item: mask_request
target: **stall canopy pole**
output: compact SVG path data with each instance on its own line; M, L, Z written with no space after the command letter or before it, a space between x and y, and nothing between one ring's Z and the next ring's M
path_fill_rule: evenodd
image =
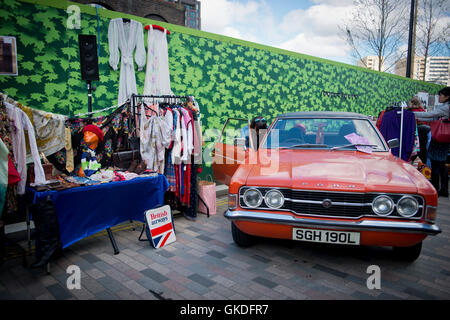
M402 147L403 131L403 124L404 112L404 108L402 103L401 108L401 117L400 134L400 143L399 152L399 156L401 159L402 151Z

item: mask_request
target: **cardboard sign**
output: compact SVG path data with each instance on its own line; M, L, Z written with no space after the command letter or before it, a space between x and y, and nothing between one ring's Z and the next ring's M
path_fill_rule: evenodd
M424 109L427 110L429 106L429 94L426 92L418 92L416 96L418 97L421 102Z
M166 245L176 241L176 236L173 228L172 219L171 209L169 205L166 205L161 207L153 209L147 210L145 214L147 225L149 229L152 243L155 248L161 248Z

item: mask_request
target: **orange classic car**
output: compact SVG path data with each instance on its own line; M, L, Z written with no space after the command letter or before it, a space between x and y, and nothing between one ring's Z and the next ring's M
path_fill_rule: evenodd
M349 245L388 246L393 248L398 256L405 260L413 261L419 257L424 239L429 235L436 235L442 231L435 223L438 200L437 193L430 182L416 169L408 163L396 157L390 152L390 148L401 147L397 138L387 142L367 116L355 113L339 112L298 112L279 115L266 131L259 146L254 145L258 134L249 129L249 122L244 119L228 119L214 148L212 167L216 181L229 185L229 208L223 215L231 221L232 238L238 246L249 246L259 237Z

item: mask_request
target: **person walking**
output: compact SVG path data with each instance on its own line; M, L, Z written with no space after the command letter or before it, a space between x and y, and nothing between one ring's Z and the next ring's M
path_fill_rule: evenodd
M432 136L428 151L428 156L431 161L431 181L439 196L445 197L449 197L448 188L448 171L446 167L446 162L449 150L450 143L442 143L435 141ZM416 119L419 121L430 121L437 120L441 118L449 118L450 110L450 87L445 87L438 92L440 105L437 105L434 110L427 112L415 112Z

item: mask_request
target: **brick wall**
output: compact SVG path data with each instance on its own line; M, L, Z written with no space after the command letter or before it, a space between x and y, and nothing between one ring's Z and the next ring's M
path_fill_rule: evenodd
M185 7L177 3L171 3L160 0L105 0L101 1L89 0L71 0L83 4L96 3L103 6L107 9L130 14L155 20L162 21L183 26L185 25Z

